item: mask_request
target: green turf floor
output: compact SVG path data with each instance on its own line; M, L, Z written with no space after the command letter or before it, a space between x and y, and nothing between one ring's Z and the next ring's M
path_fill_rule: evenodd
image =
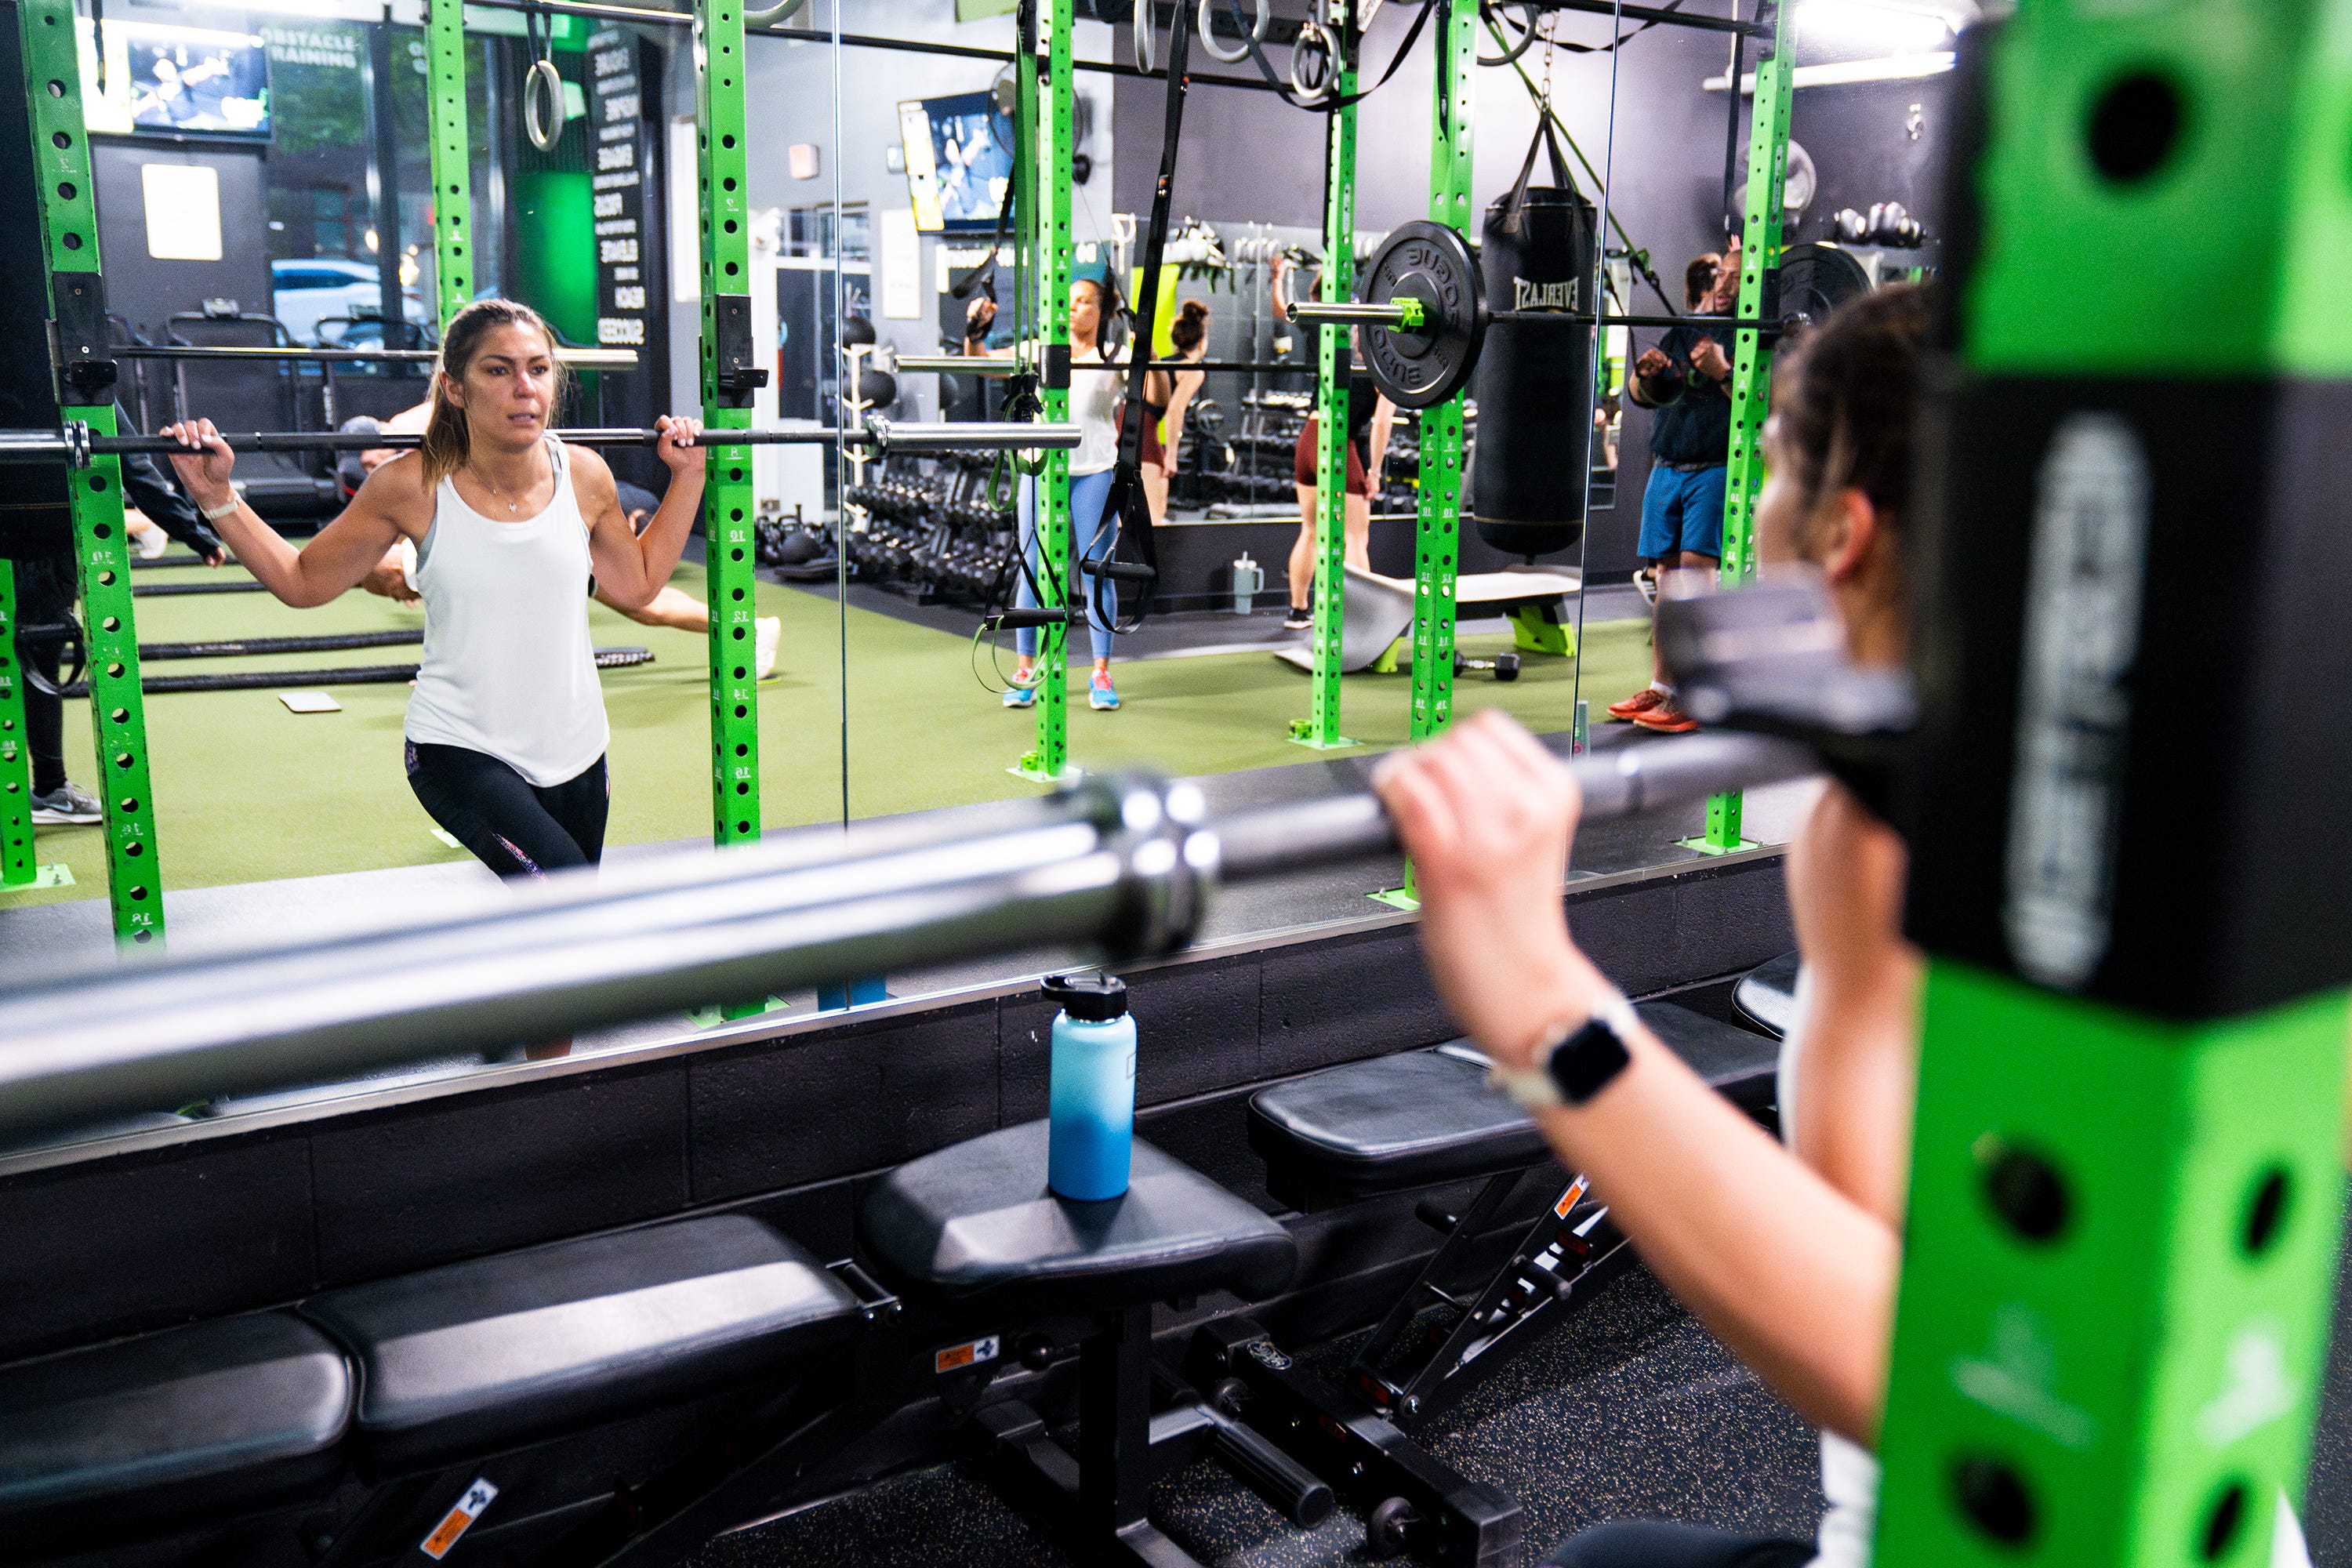
M408 688L397 684L333 688L341 712L293 714L269 690L151 696L146 702L163 885L181 889L467 859L437 839L401 773L401 725ZM975 679L971 641L855 608L848 612L847 773L850 812L862 816L1010 797L1037 789L1006 771L1034 742L1034 716L1006 709ZM1281 765L1322 756L1286 741L1288 722L1308 711L1307 677L1266 654L1253 652L1120 664L1117 679L1127 706L1113 714L1087 710L1079 670L1070 720L1071 760L1083 768L1147 763L1179 775ZM656 663L604 673L612 730L613 845L704 837L709 831L705 645L700 636L639 626L598 605L590 610L595 643L651 647ZM839 819L843 809L842 624L831 601L762 583L759 609L785 620L779 673L761 690L762 809L772 827ZM259 593L141 598L137 605L142 642L319 634L422 626L422 612L354 591L329 606L297 612ZM1457 684L1457 711L1501 704L1537 730L1566 730L1571 720L1575 664L1530 655L1517 684L1470 674ZM1584 694L1595 711L1647 678L1646 624L1616 621L1590 628ZM1344 732L1375 750L1407 739L1408 677L1351 676L1344 689ZM10 903L103 896L104 868L97 827L42 827L38 859L70 867L73 887L5 895ZM149 674L413 662L414 649L394 647L254 659L152 663ZM87 784L91 757L87 705L68 706L68 769ZM223 580L194 568L140 572L141 583ZM1465 651L1485 657L1510 646L1497 637L1465 638ZM689 563L673 581L699 597L703 571Z

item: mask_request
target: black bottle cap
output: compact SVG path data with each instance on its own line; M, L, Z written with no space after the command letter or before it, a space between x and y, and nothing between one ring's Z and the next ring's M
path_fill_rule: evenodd
M1058 974L1046 976L1041 983L1041 990L1076 1021L1114 1021L1128 1015L1127 986L1118 976Z

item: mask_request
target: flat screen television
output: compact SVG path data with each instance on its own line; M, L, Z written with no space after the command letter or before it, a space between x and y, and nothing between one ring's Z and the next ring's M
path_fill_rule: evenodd
M108 20L104 27L105 86L100 90L96 31L88 18L78 18L86 125L100 133L226 136L267 140L270 134L267 56L263 38L248 33L136 20Z
M986 91L899 103L900 129L910 195L918 230L929 233L993 233L1013 174L1013 125Z

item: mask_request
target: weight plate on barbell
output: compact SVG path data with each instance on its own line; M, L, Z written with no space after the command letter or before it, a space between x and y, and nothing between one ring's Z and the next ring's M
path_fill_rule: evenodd
M1364 302L1383 303L1410 297L1423 304L1423 321L1417 329L1368 325L1360 329L1360 350L1370 375L1381 391L1402 408L1426 408L1447 401L1466 387L1482 347L1488 321L1479 268L1465 239L1450 226L1416 219L1399 226L1382 240L1359 275L1358 298Z

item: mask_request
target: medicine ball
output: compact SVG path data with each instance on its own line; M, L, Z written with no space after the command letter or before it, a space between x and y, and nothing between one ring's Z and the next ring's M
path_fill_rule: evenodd
M870 320L862 316L851 315L844 319L838 337L839 343L845 346L862 344L870 345L877 342L877 332Z
M857 397L871 410L883 410L894 405L898 399L898 390L894 377L889 373L871 368L864 368L859 371L856 386Z
M1478 535L1498 551L1528 558L1570 550L1583 534L1593 399L1590 331L1585 326L1498 319L1490 325L1471 387L1478 406L1477 458L1468 487ZM1481 272L1490 311L1591 311L1597 215L1592 205L1571 188L1527 186L1514 223L1510 195L1488 207L1483 226Z

